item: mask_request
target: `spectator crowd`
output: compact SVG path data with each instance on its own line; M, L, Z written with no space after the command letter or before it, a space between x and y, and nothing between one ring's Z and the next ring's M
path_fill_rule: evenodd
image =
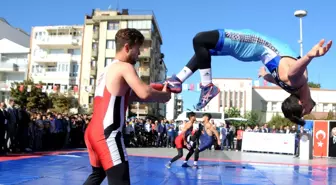
M25 108L16 108L14 100L10 100L8 104L0 102L0 154L37 151L59 150L69 148L81 148L85 147L84 134L86 128L90 121L90 115L75 114L73 115L54 113L50 111L44 112L27 111ZM130 118L126 122L123 132L126 147L160 147L175 148L174 140L181 131L186 122L182 122L177 123L172 120L158 120ZM220 134L221 146L218 146L215 138L214 145L208 149L221 150L241 150L243 132L283 133L281 134L296 133L298 139L303 130L297 131L296 127L282 126L279 129L274 126L271 128L266 124L252 128L249 126L245 127L241 126L237 128L228 122L219 124L215 124L213 120L210 121ZM198 129L200 123L195 123L193 127L194 131Z

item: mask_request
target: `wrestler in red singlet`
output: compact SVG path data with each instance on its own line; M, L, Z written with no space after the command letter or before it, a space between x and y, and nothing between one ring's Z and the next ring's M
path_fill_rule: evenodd
M172 159L170 161L166 166L168 168L170 168L172 163L176 161L182 157L183 155L183 148L185 148L189 150L189 152L186 157L188 159L190 158L193 153L193 148L192 146L188 147L186 146L188 145L184 144L188 142L186 140L188 136L192 134L193 126L193 125L196 120L196 114L193 112L189 112L191 113L188 113L189 122L186 123L182 131L175 139L175 143L178 154Z
M170 93L165 88L162 92L153 89L140 80L134 68L136 62L140 53L139 49L144 40L143 36L137 29L120 29L116 35L116 52L115 60L104 69L103 73L99 75L96 86L92 118L85 133L85 142L88 150L90 161L93 171L84 184L86 185L101 184L107 175L108 185L130 185L129 165L126 151L123 139L122 132L123 126L125 122L125 115L128 105L128 101L167 102L170 98Z

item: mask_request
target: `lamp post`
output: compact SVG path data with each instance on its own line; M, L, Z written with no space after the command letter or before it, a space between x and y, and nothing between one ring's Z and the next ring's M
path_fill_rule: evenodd
M307 16L307 11L305 10L298 10L294 12L295 17L298 17L300 21L300 38L299 42L300 46L300 55L302 58L303 54L303 38L302 23L302 18L306 16Z

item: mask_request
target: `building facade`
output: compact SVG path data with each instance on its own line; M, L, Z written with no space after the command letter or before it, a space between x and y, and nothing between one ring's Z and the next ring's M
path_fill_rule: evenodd
M28 77L33 79L35 83L41 82L46 84L47 92L59 92L64 93L77 91L79 83L82 45L83 26L76 25L64 26L53 26L33 27L31 37L31 51L29 59L29 73ZM74 93L75 96L79 94Z
M7 103L10 97L10 89L12 86L13 82L21 82L26 79L28 66L29 44L30 36L23 31L10 25L5 19L0 18L0 102L5 102Z
M216 97L212 99L208 105L203 109L204 111L219 112L224 112L232 107L238 108L239 109L241 113L252 110L252 80L247 78L246 79L236 78L214 78L213 80L213 84L214 84L221 90L220 92Z
M252 106L255 111L261 112L261 122L267 122L271 120L273 116L277 114L283 116L281 108L282 102L290 95L288 93L278 87L270 86L262 87L253 87L252 99ZM316 102L316 105L312 111L312 115L317 119L325 119L331 110L336 115L336 90L319 89L315 88L311 88L311 95L312 99Z
M169 120L173 120L177 118L177 116L183 112L183 101L182 96L174 93L171 94L171 98L168 103L167 101L166 108L166 118Z
M289 95L287 92L276 86L252 86L252 79L234 79L224 78L220 79L216 78L217 79L213 79L213 83L219 87L222 91L202 110L206 111L217 112L222 112L229 109L231 107L239 108L242 115L248 111L254 111L259 114L260 122L263 123L269 122L273 116L277 114L283 116L281 108L282 103ZM315 88L311 88L311 95L316 104L315 108L313 109L312 114L316 119L325 119L330 111L336 115L336 90L319 89ZM253 84L259 84L258 82Z
M101 73L108 64L113 61L116 53L115 36L119 29L128 28L135 28L141 31L145 38L145 41L143 45L140 49L141 53L139 57L139 61L136 68L141 79L147 84L165 79L167 70L163 60L163 55L161 52L162 38L154 14L150 13L136 14L130 14L128 10L122 10L122 12L109 10L108 11L94 10L90 16L86 16L84 30L82 60L82 71L80 79L80 95L79 100L81 105L85 108L90 108L92 105L94 96L95 86L97 76ZM129 106L129 115L133 114L137 114L141 116L151 115L158 116L164 116L165 112L165 105L157 103L135 103Z

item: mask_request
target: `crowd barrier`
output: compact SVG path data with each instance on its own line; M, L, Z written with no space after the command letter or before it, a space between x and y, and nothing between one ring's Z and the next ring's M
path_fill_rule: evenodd
M275 153L290 154L294 154L295 152L295 134L280 134L268 133L248 132L244 132L243 134L242 147L242 151L260 152Z

